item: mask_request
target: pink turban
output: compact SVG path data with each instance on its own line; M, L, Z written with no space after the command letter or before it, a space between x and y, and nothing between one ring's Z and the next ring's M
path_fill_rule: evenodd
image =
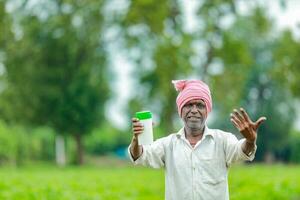
M212 105L212 100L210 92L208 85L203 82L199 80L173 80L172 82L174 85L176 90L179 91L176 101L178 109L179 116L181 117L181 112L184 105L191 100L200 99L202 99L205 103L207 111L207 115L210 111L211 113Z

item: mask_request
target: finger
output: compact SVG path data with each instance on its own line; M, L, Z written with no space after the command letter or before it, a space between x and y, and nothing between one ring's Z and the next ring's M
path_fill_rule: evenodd
M144 127L142 126L133 126L132 129L132 131L144 130Z
M242 122L240 120L235 114L231 113L230 115L232 120L233 119L240 127L242 124Z
M232 110L234 111L234 115L242 122L246 121L245 120L243 116L239 113L237 109Z
M132 130L134 135L136 136L144 132L144 127L142 126L138 126L140 127L133 127L133 129Z
M255 123L256 130L264 121L266 121L267 118L265 117L260 117Z
M134 132L134 135L137 136L143 133L143 131L138 131Z
M246 121L252 123L252 122L249 116L246 111L242 108L240 108L240 110L243 116Z
M134 133L143 133L144 130L140 129L141 130L133 130Z
M132 123L132 126L135 127L141 127L145 126L141 123L139 122L136 122Z
M240 127L238 123L232 118L230 120L236 128L240 131Z
M143 131L144 129L144 127L133 127L133 131Z
M131 119L133 123L135 122L139 122L139 119L137 118L133 118Z

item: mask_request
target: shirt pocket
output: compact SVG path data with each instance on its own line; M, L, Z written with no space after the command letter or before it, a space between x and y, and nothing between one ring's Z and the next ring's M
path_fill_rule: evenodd
M201 159L200 162L200 171L202 182L208 184L215 185L220 183L226 180L227 175L226 166L220 159Z

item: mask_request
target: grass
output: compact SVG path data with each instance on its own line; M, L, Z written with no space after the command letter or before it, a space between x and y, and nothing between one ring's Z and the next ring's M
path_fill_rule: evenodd
M251 199L260 200L268 200L266 199L275 200L284 200L282 199L291 200L300 200L300 166L294 165L276 165L272 166L262 165L250 165L246 166L237 166L230 170L229 178L229 182L230 194L232 200L236 200L241 199L246 200Z
M126 166L111 167L107 166L97 167L70 167L63 169L48 166L40 167L10 168L0 168L0 199L7 200L99 200L103 199L108 200L159 200L164 199L164 174L163 170L155 170L141 167ZM251 164L247 165L235 166L230 170L229 179L230 195L232 200L246 200L250 199L261 200L278 200L300 200L300 166L292 166L278 165L272 166Z

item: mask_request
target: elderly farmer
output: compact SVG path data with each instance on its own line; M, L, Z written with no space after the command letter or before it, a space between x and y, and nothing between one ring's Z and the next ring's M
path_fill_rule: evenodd
M263 117L259 118L256 122L252 122L245 110L241 108L239 111L235 109L231 114L230 119L233 124L245 138L239 140L231 133L225 132L221 130L208 128L206 124L206 120L212 109L212 101L209 88L204 82L197 80L182 80L178 81L173 81L176 89L179 93L176 101L179 115L184 123L184 127L177 132L157 140L150 145L138 145L138 135L143 132L143 126L136 117L132 119L133 127L132 126L133 136L129 149L132 161L136 164L140 164L156 168L165 167L165 200L225 200L229 199L228 184L228 170L230 165L237 161L253 161L256 149L257 130L259 126L267 118Z

